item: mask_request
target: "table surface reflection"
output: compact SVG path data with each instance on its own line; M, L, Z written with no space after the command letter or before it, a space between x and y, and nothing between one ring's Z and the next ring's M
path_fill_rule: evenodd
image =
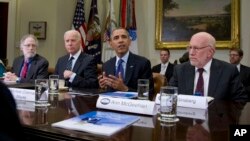
M25 133L30 140L70 140L103 140L136 141L140 140L147 141L157 141L161 140L168 141L191 140L202 140L225 141L229 140L229 125L250 124L250 103L241 103L221 101L213 101L209 106L208 110L206 110L207 120L202 124L196 125L193 118L179 117L179 122L171 123L160 122L158 119L158 114L154 116L150 116L138 115L142 118L138 122L127 128L109 137L77 131L51 127L51 124L60 121L94 110L103 110L96 108L96 101L99 95L71 95L65 92L55 95L49 95L49 106L39 107L35 107L34 103L25 101L17 101L18 110L21 121L24 126ZM186 111L195 114L190 111Z

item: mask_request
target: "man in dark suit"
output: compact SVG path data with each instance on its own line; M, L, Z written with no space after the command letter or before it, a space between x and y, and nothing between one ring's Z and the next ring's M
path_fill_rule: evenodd
M67 50L68 54L63 56L58 59L55 69L55 74L59 75L60 80L61 79L65 79L67 83L67 85L71 87L86 88L98 88L97 69L97 64L93 56L91 56L85 53L81 50L81 36L79 32L75 30L70 30L65 32L64 37L65 49Z
M99 84L101 88L105 88L109 91L137 91L137 80L140 79L149 79L150 84L149 97L151 100L153 97L153 81L151 68L151 64L149 60L143 57L134 54L130 52L129 53L129 48L131 41L131 40L128 33L126 29L122 28L118 28L118 29L113 30L110 41L110 46L115 50L116 54L116 56L112 58L103 64L103 74L98 77L99 81ZM122 68L124 71L124 73L119 72L119 74L115 74L118 69L118 62L119 58L123 60L122 64Z
M24 133L20 122L19 117L17 113L15 100L14 99L11 93L7 87L1 82L0 83L0 119L1 125L8 124L9 128L7 128L4 126L0 126L0 140L3 141L16 141L25 140L24 135Z
M237 48L231 48L229 52L229 55L230 63L236 65L236 66L239 71L240 75L240 79L245 88L245 89L248 94L248 100L250 100L250 68L244 65L243 65L240 63L243 57L243 51L241 49Z
M216 99L231 100L246 100L247 96L244 91L244 89L240 81L239 77L239 73L236 67L228 63L213 58L215 51L216 40L213 36L208 33L204 32L200 32L193 35L189 43L188 49L189 53L189 57L190 61L183 63L179 65L175 66L173 76L169 84L178 87L178 93L192 95L197 92L197 90L202 88L202 95L207 96L211 96ZM199 70L203 70L203 73L199 72ZM200 88L202 80L203 86Z
M34 35L31 34L23 36L20 42L20 48L23 53L24 54L18 57L14 60L12 68L12 72L7 72L5 75L5 81L11 81L24 82L28 82L33 83L35 79L39 79L48 78L48 68L49 64L47 60L47 59L36 53L36 49L38 46L38 41L36 37Z
M160 52L160 57L161 63L157 65L152 67L152 72L159 73L163 75L165 75L165 76L167 80L168 81L169 81L173 74L173 70L174 66L173 64L169 62L170 54L170 53L169 49L162 49Z

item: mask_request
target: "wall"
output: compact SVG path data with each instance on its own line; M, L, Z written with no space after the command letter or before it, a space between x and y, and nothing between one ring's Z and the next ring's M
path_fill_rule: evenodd
M1 1L6 1L11 3L10 8L10 20L15 21L15 25L13 25L13 21L9 23L12 28L8 30L8 53L9 65L11 65L14 58L20 54L19 48L18 47L21 36L28 33L28 25L29 21L47 21L47 36L46 40L40 40L40 46L38 49L38 53L44 56L48 59L50 63L50 67L54 67L56 63L58 57L65 54L63 39L63 34L66 30L70 29L74 13L75 5L77 0L0 0ZM139 54L143 56L147 56L151 61L153 66L159 62L159 51L154 49L155 31L155 0L136 0L135 4L137 23ZM250 4L250 0L241 0L241 25L240 23L241 31L241 47L245 54L242 63L250 66L250 61L246 61L250 59L250 39L250 24L249 26L250 17L247 15L248 11L248 7ZM100 20L104 23L107 11L107 0L98 0L98 9ZM217 50L215 57L223 60L228 61L228 48L223 50ZM172 62L176 59L180 58L185 51L184 49L182 50L171 50L171 57L170 61ZM85 9L85 14L86 20L88 19L91 0L86 0ZM116 9L120 8L119 7L119 2L116 0L114 0ZM118 13L116 13L116 17L118 17Z

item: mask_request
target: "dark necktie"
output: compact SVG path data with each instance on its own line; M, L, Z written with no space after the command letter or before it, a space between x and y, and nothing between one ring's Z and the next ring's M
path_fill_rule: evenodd
M200 68L198 69L199 75L196 87L195 94L196 95L200 96L204 96L204 84L203 75L202 75L204 71L204 69L202 68Z
M116 72L116 76L119 77L119 72L120 72L123 79L124 75L124 70L122 64L124 61L121 59L119 59L118 62L118 66Z
M74 58L73 55L68 61L67 63L66 70L72 70L72 62Z
M28 65L29 65L28 61L24 61L23 68L21 72L21 78L26 78L28 70Z

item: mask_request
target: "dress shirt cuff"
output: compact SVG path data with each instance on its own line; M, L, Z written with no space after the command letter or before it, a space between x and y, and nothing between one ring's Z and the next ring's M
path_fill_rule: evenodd
M69 82L72 83L76 75L76 73L73 73L70 77Z

